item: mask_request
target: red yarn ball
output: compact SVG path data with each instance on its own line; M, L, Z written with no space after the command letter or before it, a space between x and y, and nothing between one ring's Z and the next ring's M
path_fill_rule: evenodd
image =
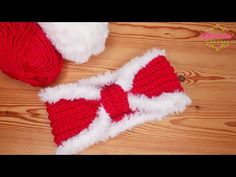
M34 22L1 22L0 25L0 70L12 78L23 81L32 85L33 86L47 86L55 81L61 70L63 61L61 56L54 47L38 24Z

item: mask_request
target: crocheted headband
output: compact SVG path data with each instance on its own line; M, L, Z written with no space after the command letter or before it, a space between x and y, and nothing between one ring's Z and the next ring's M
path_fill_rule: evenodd
M186 106L190 104L191 100L184 92L173 69L170 65L165 56L165 52L161 50L153 49L142 56L134 59L121 68L114 72L109 72L74 83L56 86L57 87L42 89L39 95L46 104L53 133L55 142L58 146L57 150L57 154L73 154L81 151L99 141L103 141L137 125L153 120L159 120L169 115L176 113L183 112Z

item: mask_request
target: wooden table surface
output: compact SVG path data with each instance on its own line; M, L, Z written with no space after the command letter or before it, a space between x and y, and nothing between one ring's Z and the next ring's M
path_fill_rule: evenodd
M127 62L132 58L143 53L148 49L153 48L161 48L166 49L168 59L175 68L178 75L182 75L186 78L182 85L187 93L192 99L192 105L188 107L184 113L164 120L143 124L123 133L116 137L105 142L99 143L82 152L82 154L236 154L236 42L235 38L236 28L236 23L217 23L229 29L234 35L228 46L218 52L206 46L206 42L199 38L200 34L216 24L214 23L110 23L110 35L106 44L106 50L99 55L90 59L87 63L80 65L75 64L71 62L65 62L62 72L55 83L53 85L71 82L101 73L108 70L115 70ZM0 72L0 154L53 154L56 148L53 139L49 122L44 104L40 101L37 95L39 89L12 79Z

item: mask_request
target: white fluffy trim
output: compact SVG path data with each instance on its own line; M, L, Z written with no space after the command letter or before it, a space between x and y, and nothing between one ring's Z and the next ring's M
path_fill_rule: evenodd
M109 34L108 23L106 22L53 22L39 22L38 24L40 25L48 37L56 48L62 55L65 59L73 61L77 63L83 63L87 61L92 55L96 55L102 52L105 48L105 41Z
M152 97L154 98L150 99L143 95L135 96L133 96L129 95L129 103L132 110L139 110L134 113L129 115L126 115L121 121L112 123L109 129L109 131L106 138L113 137L114 137L120 133L135 126L142 124L146 122L156 120L160 120L170 115L173 115L177 113L182 113L185 109L187 105L191 104L191 100L185 93L176 91L177 92L171 93L164 93L157 97Z
M165 51L157 49L152 49L148 51L143 55L133 58L132 60L116 71L112 72L108 71L102 74L85 79L83 79L77 82L68 84L62 84L58 86L54 87L50 87L40 90L39 96L43 102L55 103L61 99L65 99L70 100L81 98L90 99L100 99L100 94L101 86L111 83L115 83L121 86L125 91L129 91L132 87L134 77L140 69L144 67L155 57L161 56L165 56Z

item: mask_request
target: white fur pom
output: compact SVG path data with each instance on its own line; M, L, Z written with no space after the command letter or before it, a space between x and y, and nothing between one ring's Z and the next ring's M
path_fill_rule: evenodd
M87 61L92 55L96 55L102 52L105 48L105 42L109 32L108 27L108 23L106 22L68 22L39 22L38 24L40 25L48 37L56 48L62 55L64 59L76 62L77 63L83 63Z

